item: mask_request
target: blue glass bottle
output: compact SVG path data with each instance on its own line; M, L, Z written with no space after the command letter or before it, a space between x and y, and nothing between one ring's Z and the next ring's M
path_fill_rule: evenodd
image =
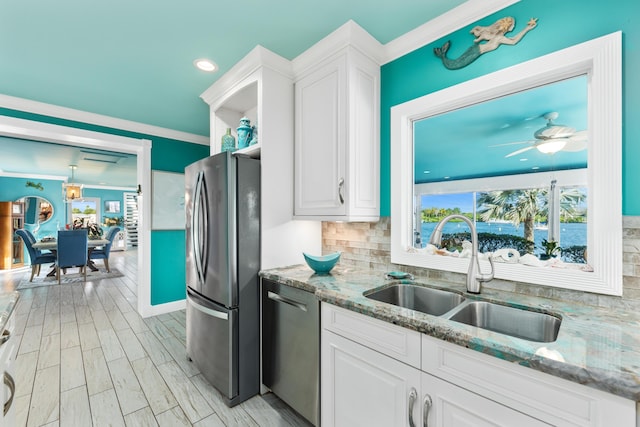
M222 136L221 141L221 151L223 152L228 151L232 151L232 152L236 150L236 142L234 137L231 133L231 128L227 128L226 134Z

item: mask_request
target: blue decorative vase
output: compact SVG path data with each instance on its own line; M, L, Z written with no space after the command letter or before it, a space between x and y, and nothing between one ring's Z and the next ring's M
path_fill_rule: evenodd
M258 133L257 129L255 125L253 125L252 128L252 137L249 143L249 145L253 145L258 143Z
M232 151L232 152L236 150L236 142L234 137L231 133L231 128L227 128L226 134L222 136L221 141L221 151L223 152L228 151Z
M252 138L253 129L250 125L250 120L246 117L240 118L240 125L237 129L238 141L238 149L240 149L248 147L250 142Z

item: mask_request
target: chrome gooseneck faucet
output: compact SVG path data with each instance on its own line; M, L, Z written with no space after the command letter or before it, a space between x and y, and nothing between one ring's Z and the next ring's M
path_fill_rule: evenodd
M493 258L488 257L492 271L488 274L481 274L478 256L478 238L476 229L473 223L467 217L456 214L452 214L442 219L436 226L432 233L429 243L439 247L441 243L443 229L445 224L452 219L459 219L464 221L470 228L472 244L472 251L466 280L467 292L478 294L481 290L481 282L488 282L494 278L494 267Z

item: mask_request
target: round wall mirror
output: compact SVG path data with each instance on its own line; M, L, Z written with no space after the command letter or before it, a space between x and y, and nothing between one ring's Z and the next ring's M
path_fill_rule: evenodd
M44 223L50 220L53 215L53 206L50 201L44 198L36 196L26 196L15 201L24 203L25 225L35 225L39 223Z

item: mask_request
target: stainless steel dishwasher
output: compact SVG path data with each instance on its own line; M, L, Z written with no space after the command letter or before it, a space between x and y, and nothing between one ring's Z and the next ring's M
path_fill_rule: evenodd
M319 346L320 342L319 327L319 302L312 293L285 285L266 279L262 279L262 366L263 384L268 387L280 398L314 425L319 425Z

